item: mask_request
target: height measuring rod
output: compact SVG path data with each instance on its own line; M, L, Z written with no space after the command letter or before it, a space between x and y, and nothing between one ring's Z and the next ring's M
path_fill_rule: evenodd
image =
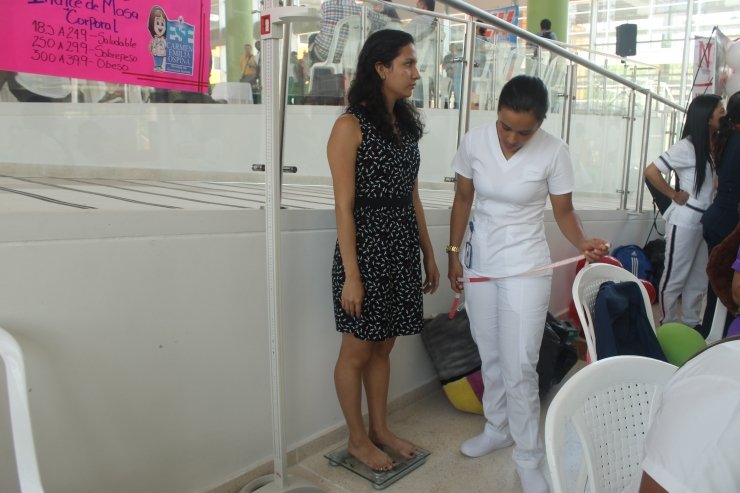
M287 454L284 427L284 388L282 358L283 339L282 334L282 314L280 218L282 158L282 119L285 97L281 97L280 84L280 48L284 24L297 21L317 21L319 17L315 9L304 7L272 7L274 0L266 0L260 21L260 31L262 42L262 102L265 113L265 146L266 152L265 175L265 205L268 317L270 348L270 382L272 405L272 423L274 454L274 474L258 479L243 488L242 493L257 491L262 493L281 492L320 493L322 490L298 478L287 476Z

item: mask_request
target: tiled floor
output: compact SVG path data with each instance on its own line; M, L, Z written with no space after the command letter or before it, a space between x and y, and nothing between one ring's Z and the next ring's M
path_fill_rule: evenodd
M390 493L456 493L461 492L520 493L521 489L511 456L513 447L499 450L487 456L475 459L465 457L459 451L459 446L464 440L480 433L484 424L483 416L464 413L453 408L439 387L414 403L390 414L389 425L398 435L405 437L432 453L426 463L384 490ZM375 491L370 482L343 468L331 466L323 454L345 444L338 442L292 466L290 473L308 480L328 493L362 493ZM542 403L541 422L542 430L548 404L560 386L552 389ZM571 372L571 375L584 365L579 361Z

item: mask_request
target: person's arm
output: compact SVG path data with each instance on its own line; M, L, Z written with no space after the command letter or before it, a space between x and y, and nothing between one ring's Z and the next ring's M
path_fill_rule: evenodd
M650 475L645 472L643 473L639 489L639 493L669 493L653 479Z
M450 221L450 228L449 245L460 248L466 229L474 197L474 185L472 179L456 174L456 190L453 202ZM463 270L458 253L448 252L448 277L452 290L457 293L461 292L464 285L457 280L463 275Z
M686 191L675 191L664 178L662 174L655 164L652 163L645 169L644 174L645 178L659 191L681 206L687 202L690 194Z
M423 207L418 191L418 178L414 184L413 195L413 201L419 234L421 250L424 258L423 262L425 273L425 277L422 287L424 293L430 294L435 292L438 288L440 275L438 269L434 256L433 246L429 235Z
M336 222L338 241L345 274L344 285L342 291L341 304L346 313L355 317L360 316L364 293L357 256L356 239L356 227L353 216L355 196L355 174L357 151L362 139L361 129L358 120L350 114L345 114L338 118L332 130L327 147L327 155L332 176L334 193Z
M733 276L732 283L732 295L733 299L738 306L740 306L740 271L735 271Z
M609 250L607 242L599 238L587 239L581 226L580 220L574 210L572 203L572 193L557 195L550 194L550 198L556 223L563 234L576 248L584 254L588 261L594 261L608 254Z

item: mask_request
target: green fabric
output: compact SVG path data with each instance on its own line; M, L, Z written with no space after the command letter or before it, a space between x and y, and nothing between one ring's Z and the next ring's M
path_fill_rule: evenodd
M679 366L683 364L700 350L706 347L706 343L702 336L695 330L683 324L677 323L666 323L656 329L656 334L661 347L669 363Z

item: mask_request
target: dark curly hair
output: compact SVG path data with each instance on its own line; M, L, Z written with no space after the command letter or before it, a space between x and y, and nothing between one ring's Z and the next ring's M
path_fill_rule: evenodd
M377 63L382 63L385 67L390 67L394 59L398 57L402 47L415 43L413 37L405 31L397 30L379 30L370 35L365 42L360 52L355 76L351 84L348 94L348 100L349 106L364 106L370 120L378 130L380 134L389 140L398 144L400 140L393 126L392 115L388 113L382 90L382 81L375 67ZM399 129L404 133L409 133L417 142L422 137L424 127L419 114L415 107L407 99L398 99L395 104L393 109Z
M726 106L726 115L720 121L720 125L715 142L715 161L719 167L724 150L732 132L735 131L737 125L740 125L740 90L729 97Z
M713 94L705 94L698 96L691 101L687 111L681 138L688 138L693 145L695 153L695 175L694 192L698 193L706 177L706 162L711 159L710 148L711 131L709 128L709 123L716 108L721 102L720 96Z

